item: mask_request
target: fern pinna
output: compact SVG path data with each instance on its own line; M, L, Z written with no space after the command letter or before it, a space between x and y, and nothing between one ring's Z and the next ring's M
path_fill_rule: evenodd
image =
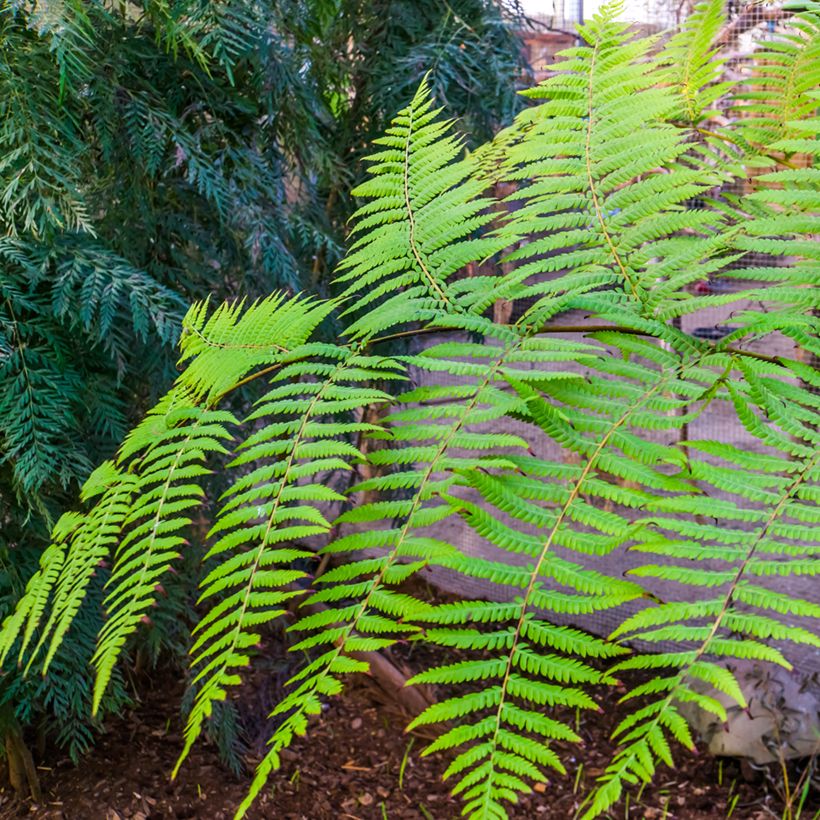
M579 739L552 708L596 709L591 690L629 669L652 670L652 677L624 697L638 704L615 730L620 747L582 811L599 817L633 784L650 779L659 763L672 764L672 742L694 743L680 706L690 702L725 719L725 707L703 684L743 704L744 694L722 659L747 658L788 666L782 641L817 646L818 603L791 595L780 579L817 572L819 378L804 356L817 354L817 172L805 163L818 131L815 90L804 82L789 85L787 110L722 81L713 40L722 19L719 3L711 2L667 46L632 36L613 5L580 30L582 44L565 52L552 77L528 94L537 102L489 145L467 156L424 85L394 122L371 161L347 257L340 267L338 300L274 297L250 305L193 306L182 339L184 369L172 390L86 486L87 512L65 514L23 599L0 633L2 658L55 658L101 562L113 560L96 656L96 703L181 550L197 550L204 568L191 650L193 699L180 764L257 650L267 624L295 608L293 649L309 655L275 712L281 717L239 815L243 815L280 762L280 755L351 673L367 671L366 655L407 639L458 651L458 660L420 670L409 683L446 685L448 693L409 724L441 727L426 753L447 752L446 771L471 818L497 818L550 769L565 769L555 743ZM787 43L758 67L760 85L783 86L782 77L818 48L818 16L802 13ZM207 546L187 544L182 533L220 455L229 459ZM492 590L486 597L426 601L408 579L430 567L450 574L462 588ZM701 418L717 406L742 428L749 446L691 435ZM734 304L733 326L716 342L686 331L682 320ZM750 120L705 128L711 106L754 107ZM572 623L608 611L620 625L604 640ZM316 341L315 329L331 312L341 316L348 331L334 343ZM626 550L637 562L626 578L607 574L605 557ZM238 387L266 383L251 409L228 405ZM487 311L498 299L513 302L515 322L491 321ZM764 169L740 195L731 188L749 165ZM706 277L734 287L703 295L689 286ZM759 343L775 339L794 355L774 355ZM319 550L322 571L313 578L303 566ZM499 180L514 192L498 203L490 192ZM394 341L415 335L412 348L397 354ZM465 545L477 539L488 547L479 558ZM682 592L658 597L655 581Z

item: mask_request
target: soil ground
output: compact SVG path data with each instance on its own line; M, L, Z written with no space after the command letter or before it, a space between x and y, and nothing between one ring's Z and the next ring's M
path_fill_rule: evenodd
M39 766L44 799L40 805L16 801L8 791L0 792L0 818L28 817L41 820L219 820L229 818L247 791L248 777L235 777L221 762L214 746L200 741L174 783L168 778L182 744L182 723L178 717L183 688L177 673L166 670L155 674L141 685L141 704L111 722L91 754L77 767L58 755ZM284 768L274 775L248 817L282 820L449 820L460 816L460 805L440 780L443 759L420 757L426 738L403 733L407 718L385 704L374 684L361 676L314 721L308 738L298 740L285 754ZM633 795L609 816L622 820L719 820L766 820L783 817L782 774L772 768L755 771L735 760L717 760L705 754L690 755L678 749L676 770L662 768L652 785ZM583 796L605 766L613 750L608 735L625 710L617 702L622 692L612 688L600 693L601 714L582 714L577 723L583 746L566 745L560 750L569 774L554 777L510 811L515 820L572 820ZM815 790L793 820L816 820L820 815L820 796ZM265 744L253 742L246 761L251 771ZM256 674L249 687L270 689L270 679ZM789 771L792 784L800 777L799 769Z

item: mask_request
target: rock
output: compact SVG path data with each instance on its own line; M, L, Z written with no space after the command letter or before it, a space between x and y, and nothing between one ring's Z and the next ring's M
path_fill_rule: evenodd
M717 700L726 708L728 722L722 723L714 714L704 711L692 703L679 704L680 711L708 746L708 751L715 756L748 758L760 765L785 759L814 756L820 751L820 684L815 676L803 677L796 671L791 672L779 666L751 661L738 660L720 662L734 674L747 702L747 708L743 709L730 698L704 683L695 688Z

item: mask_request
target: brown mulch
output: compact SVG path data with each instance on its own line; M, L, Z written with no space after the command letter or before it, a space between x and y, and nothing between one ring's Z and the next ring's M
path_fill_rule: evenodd
M40 805L16 801L7 789L0 792L0 818L29 817L41 820L167 820L230 818L246 792L248 779L235 777L222 765L214 747L202 741L196 745L175 783L168 778L182 744L182 725L178 716L183 687L176 672L157 673L141 687L142 703L110 724L91 754L76 767L60 756L39 766L44 799ZM315 720L308 738L300 739L284 755L284 766L270 781L247 817L292 820L443 820L460 817L460 805L439 778L444 766L441 757L421 758L425 737L404 734L405 719L382 701L372 683L360 677ZM611 814L612 818L654 820L766 820L783 816L782 779L777 771L752 771L733 760L719 761L704 754L695 756L677 750L678 769L662 769L652 785L632 795ZM509 812L516 820L572 820L584 794L604 768L613 751L608 735L625 710L617 702L622 693L613 688L600 694L601 714L580 714L576 729L585 741L581 747L567 744L560 750L569 774L552 778ZM820 817L818 795L812 796L800 816L805 820ZM262 748L248 755L251 769ZM263 682L257 674L249 686L260 687Z

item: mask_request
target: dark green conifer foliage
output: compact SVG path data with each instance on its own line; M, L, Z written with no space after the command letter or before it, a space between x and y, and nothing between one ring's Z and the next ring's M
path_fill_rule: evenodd
M276 294L252 303L195 304L183 322L181 373L169 392L86 484L84 509L63 515L20 603L0 630L0 658L48 664L89 602L94 567L103 556L113 561L93 663L95 709L181 551L207 568L198 587L201 612L190 653L194 695L180 765L249 662L267 626L295 605L294 650L310 654L274 713L282 717L238 815L242 816L280 763L279 756L351 674L368 669L359 654L409 639L460 650L458 661L419 671L413 681L455 687L412 722L441 726L428 752L448 751L446 773L472 818L501 818L518 795L563 766L553 742L577 740L576 732L549 712L554 705L594 709L591 690L629 667L657 670L650 683L626 694L641 701L615 732L621 746L586 805L586 818L604 814L626 787L652 778L658 764L671 763L673 741L692 747L691 733L678 707L689 700L722 717L724 707L696 687L703 680L742 703L737 682L716 660L737 657L789 665L774 641L820 645L816 632L792 628L790 617L818 618L818 605L769 588L765 578L818 572L818 376L797 357L763 354L749 343L781 334L817 355L819 171L800 165L819 134L820 20L816 9L799 14L792 36L759 66L761 91L744 96L728 85L714 93L711 41L721 22L720 3L712 0L665 49L630 32L613 4L581 30L582 44L565 52L553 76L528 94L537 101L491 142L467 154L424 83L377 141L347 254L338 269L339 300ZM421 599L405 582L430 565L499 587L497 596L443 603ZM717 402L757 441L754 456L723 441L682 439L686 426ZM186 546L183 534L214 465L231 456L206 545ZM732 334L712 342L681 331L674 318L741 302ZM647 604L605 640L562 624L568 617L605 611L631 600ZM440 536L437 525L454 515L497 549L498 560L480 559ZM624 579L590 570L587 559L625 546L646 558ZM412 355L391 354L385 344L403 333L427 330L461 335ZM655 600L640 583L651 576L701 589L698 605ZM579 309L591 318L572 342L550 333L552 318ZM708 128L709 109L723 96L755 116ZM686 286L705 276L748 284L715 296L692 293ZM464 267L513 248L496 276L464 277ZM262 386L253 409L235 414L228 397L249 382ZM529 445L538 436L555 441L571 459L539 459ZM494 322L487 311L500 298L520 304L514 323ZM323 342L315 330L335 311L346 329L334 343ZM491 190L496 181L517 183L501 222ZM746 193L726 195L724 185L746 178L747 165L766 169ZM317 541L329 569L311 578L302 561ZM633 640L679 643L676 652L630 652ZM526 434L492 432L492 422L509 418L526 425ZM410 369L438 375L427 386L408 385ZM327 479L345 472L362 479L350 486Z

